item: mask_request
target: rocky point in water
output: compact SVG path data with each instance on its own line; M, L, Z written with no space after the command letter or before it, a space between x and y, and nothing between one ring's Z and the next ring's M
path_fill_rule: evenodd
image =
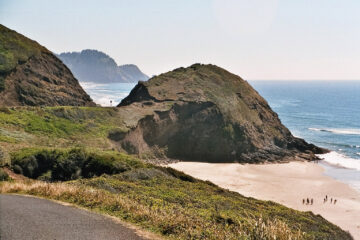
M160 152L166 157L189 161L224 162L252 162L281 161L291 159L313 159L315 154L327 152L325 150L292 135L290 131L281 123L277 115L263 98L243 79L219 67L212 65L195 64L187 68L179 68L173 71L156 76L146 82L139 82L127 97L117 106L124 117L122 121L127 126L127 130L110 133L109 138L116 142L118 147L130 153L143 154L156 154Z
M0 24L0 106L57 106L61 105L78 106L96 106L87 93L82 88L77 79L75 79L70 70L52 53L44 47L20 34Z

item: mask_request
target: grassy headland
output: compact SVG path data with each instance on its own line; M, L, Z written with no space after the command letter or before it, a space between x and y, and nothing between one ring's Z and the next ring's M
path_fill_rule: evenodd
M8 165L15 171L37 180L2 182L0 188L1 193L15 193L28 194L63 201L115 216L171 239L276 239L323 239L351 239L350 235L321 217L308 212L301 212L293 210L276 203L247 198L237 193L223 189L209 182L201 181L170 168L156 166L141 160L136 156L131 156L111 150L115 146L111 140L111 133L126 132L132 125L131 121L122 121L123 110L108 108L66 107L23 107L19 108L2 108L0 112L0 141L2 165ZM128 113L133 115L131 119L137 119L136 113Z

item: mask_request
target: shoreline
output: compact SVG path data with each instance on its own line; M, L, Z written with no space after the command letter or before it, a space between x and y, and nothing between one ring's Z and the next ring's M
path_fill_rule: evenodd
M360 172L356 169L350 169L342 166L336 165L334 165L325 161L320 161L319 164L324 170L324 175L330 177L335 180L346 184L359 193L360 193Z
M347 184L325 174L325 168L319 164L310 162L303 162L295 161L287 163L261 164L213 163L189 162L181 162L169 164L168 166L186 173L194 177L204 180L208 180L216 184L221 187L237 192L245 196L265 200L273 201L294 209L302 211L311 211L315 214L319 214L329 221L348 231L353 235L354 239L360 239L360 221L354 221L360 217L360 193ZM315 200L313 205L304 205L302 201L307 198ZM337 204L331 204L330 202L330 198L337 199ZM324 204L324 199L327 194L329 201Z

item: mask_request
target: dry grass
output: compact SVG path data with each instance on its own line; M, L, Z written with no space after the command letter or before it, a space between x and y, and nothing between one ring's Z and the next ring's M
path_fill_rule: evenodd
M252 239L262 239L266 240L279 239L284 239L295 240L302 239L305 237L305 233L303 233L299 230L295 233L293 233L286 223L283 222L276 219L273 221L265 221L264 219L260 218L256 223L252 233Z
M196 218L192 215L188 215L180 209L176 210L169 208L152 208L141 204L135 199L124 198L123 196L110 193L106 191L88 187L79 186L67 183L47 183L39 181L28 180L26 181L5 182L0 185L0 193L19 193L33 195L42 197L72 203L90 209L105 213L135 223L152 231L163 235L171 239L270 239L286 240L289 239L303 239L304 234L299 231L295 233L284 222L277 220L271 222L260 219L252 224L253 228L249 231L244 231L239 224L219 224L214 221L204 221L201 217Z
M247 198L237 193L223 189L209 182L198 180L174 169L156 166L128 156L121 156L112 152L94 153L90 154L97 164L79 164L87 168L77 168L80 159L87 159L85 152L81 151L73 156L67 149L53 151L32 149L24 149L12 155L12 162L19 164L22 168L36 170L30 166L42 167L38 164L27 165L27 159L38 160L39 163L50 163L61 156L68 164L64 168L67 172L70 168L85 174L78 174L79 179L65 182L58 182L48 183L40 180L45 176L40 174L39 180L22 179L18 178L11 182L0 183L0 193L12 193L27 194L70 203L92 210L110 215L171 239L298 239L352 239L350 235L321 217L310 212L300 212L272 202ZM58 171L58 165L63 162L59 160L59 164L47 164L45 171L47 179L60 180L53 177L53 173ZM103 174L108 162L122 169L120 173L111 175ZM85 178L88 166L103 171L97 173L99 177Z

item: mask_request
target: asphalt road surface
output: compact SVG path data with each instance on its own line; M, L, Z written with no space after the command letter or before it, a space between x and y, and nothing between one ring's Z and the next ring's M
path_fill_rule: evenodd
M114 239L123 240L135 240L144 239L136 234L134 230L128 228L114 221L110 218L69 206L65 206L48 200L30 197L14 195L6 195L0 194L0 240L22 240L33 239L60 240L64 239L69 240L103 240L110 240Z

